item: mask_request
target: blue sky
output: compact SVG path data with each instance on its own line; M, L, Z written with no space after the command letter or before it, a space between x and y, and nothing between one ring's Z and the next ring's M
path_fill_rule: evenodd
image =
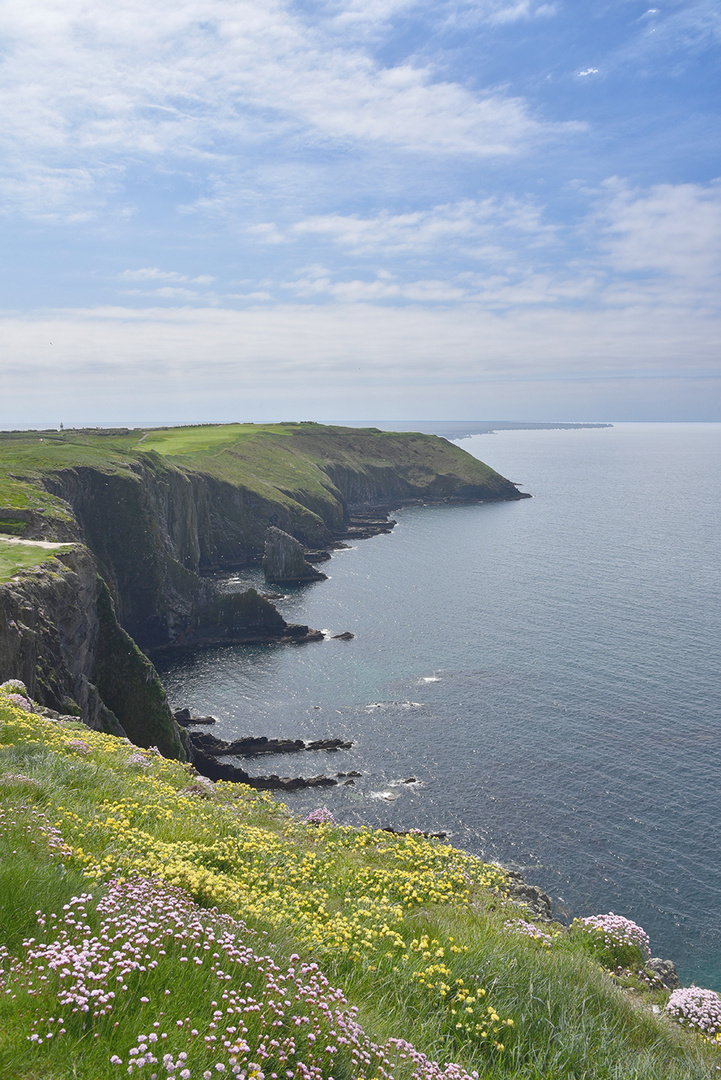
M566 0L101 0L4 0L0 36L0 426L161 420L394 419L720 420L721 328L720 2L671 0L656 8L631 0L583 3Z

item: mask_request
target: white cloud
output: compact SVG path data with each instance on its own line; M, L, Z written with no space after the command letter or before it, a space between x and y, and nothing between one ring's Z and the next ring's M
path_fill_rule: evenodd
M632 286L636 292L644 288L655 296L663 295L667 304L690 303L717 306L721 290L721 184L662 184L645 191L634 190L616 179L607 183L599 208L597 223L602 231L601 243L612 272L633 276ZM624 294L630 286L625 282L616 286Z
M303 261L294 273L285 269L262 281L248 279L242 294L221 284L215 294L192 289L213 282L211 275L188 275L153 267L126 270L117 276L121 282L165 288L163 293L148 291L146 295L201 303L252 302L258 294L281 303L288 290L306 300L407 305L422 303L457 305L479 303L493 310L532 306L561 308L571 303L615 311L625 306L717 309L721 286L721 183L666 185L635 189L617 178L586 194L591 204L587 214L572 225L551 221L547 207L512 198L469 199L396 214L382 212L371 216L328 214L305 218L281 228L271 221L248 230L258 242L287 246L284 261L298 253ZM317 265L304 265L311 251L319 261Z
M440 78L432 68L407 62L385 67L365 47L328 37L324 21L305 22L289 0L133 0L89 5L82 0L6 0L2 15L4 46L0 66L0 91L3 101L0 134L7 190L19 210L44 206L43 172L65 178L66 195L54 200L72 211L98 199L119 176L113 170L139 160L192 161L200 171L236 159L244 148L271 138L368 142L422 155L457 154L481 156L514 154L541 138L573 132L581 126L544 124L533 116L524 101L494 89L478 93L461 84ZM379 20L404 8L403 3L372 5L370 19ZM489 5L500 19L508 4ZM344 4L345 15L360 11L360 5Z
M334 281L331 274L321 267L308 269L302 277L287 283L286 287L300 297L312 297L327 296L339 302L347 304L390 301L403 301L416 304L457 302L467 300L471 294L466 285L442 280L418 280L407 282L399 282L389 273L380 271L373 280Z
M156 267L145 267L133 270L128 269L118 274L118 279L122 281L153 282L163 281L172 282L188 282L196 284L210 284L216 279L212 275L201 275L192 277L173 271L164 271Z
M354 253L373 253L426 252L442 248L457 255L463 251L485 259L507 257L506 247L512 237L532 246L551 243L556 235L556 228L542 220L541 212L534 203L509 197L478 200L469 199L400 214L385 212L372 216L330 214L313 216L295 223L282 232L275 223L266 223L248 229L257 239L274 243L308 237L323 238Z
M597 297L598 281L591 275L577 277L539 273L529 271L508 275L493 275L467 272L457 273L445 279L421 279L401 280L387 271L377 271L375 278L342 280L322 266L310 266L299 277L283 286L301 298L328 298L340 303L385 303L409 305L425 304L464 305L480 305L487 310L504 310L534 306L540 308Z
M457 26L470 25L476 23L486 23L492 25L503 25L531 19L552 17L558 13L559 7L558 3L533 0L447 0L447 2L439 5L439 10L445 13L446 22Z
M62 221L72 225L94 220L104 209L106 196L118 193L121 170L101 163L80 166L64 165L50 166L37 161L17 159L7 161L0 168L0 215L5 217L20 214L41 223L49 224ZM128 211L121 206L118 212L123 217Z
M594 68L589 68L579 72L579 77L586 77L594 74L598 74L598 69Z
M498 25L557 14L558 4L535 0L436 0L432 2L425 0L325 0L319 8L331 17L331 28L340 30L344 35L354 31L362 33L376 32L397 16L413 14L420 15L432 22L443 24L465 24L482 22Z
M473 5L481 16L492 23L499 24L513 22L523 19L541 17L548 17L556 14L558 6L554 3L539 3L534 0L517 0L509 3L505 0L486 0L484 2Z

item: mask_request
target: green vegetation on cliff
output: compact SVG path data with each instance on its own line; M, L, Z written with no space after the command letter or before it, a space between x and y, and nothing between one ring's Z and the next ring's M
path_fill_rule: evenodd
M61 432L0 432L0 506L40 510L49 519L66 516L62 476L68 470L96 470L105 476L138 477L138 464L152 464L166 480L170 469L210 477L256 496L278 513L297 518L296 527L318 533L341 524L347 504L422 498L437 500L452 498L519 498L513 485L480 461L445 440L433 435L326 426L312 423L283 423L263 425L235 424L143 430L73 430ZM249 546L260 549L252 522L247 521Z
M27 710L31 703L0 693L0 1080L102 1080L129 1075L204 1080L224 1075L253 1080L471 1080L475 1077L520 1080L696 1080L716 1074L719 1050L710 1040L675 1025L664 1012L667 991L645 989L630 976L614 977L594 958L585 935L550 924L519 923L523 910L508 899L506 872L438 841L334 825L326 811L300 822L272 798L241 785L205 782L188 767L73 723L53 723ZM641 957L626 950L628 963Z
M112 710L129 739L138 746L147 747L156 746L165 757L184 759L185 755L178 729L174 723L165 691L152 664L117 622L108 588L100 578L97 605L99 627L98 642L92 679L103 701L112 703Z
M6 541L0 536L0 583L8 581L20 571L42 564L55 557L58 551L70 551L70 545L65 545L47 548L37 544ZM0 529L3 524L0 520Z

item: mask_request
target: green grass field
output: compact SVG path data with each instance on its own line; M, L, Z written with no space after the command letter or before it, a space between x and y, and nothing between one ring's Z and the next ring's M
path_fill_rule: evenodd
M717 1074L719 1047L667 1019L662 1010L668 992L647 990L633 974L615 978L597 961L589 935L540 924L535 939L517 931L523 911L506 899L504 871L438 841L301 821L267 794L194 776L191 768L73 723L52 723L0 693L0 1076L5 1080L99 1080L131 1074L192 1080L226 1075L258 1080L470 1080L481 1078L691 1080Z
M71 545L64 545L58 548L48 549L38 546L9 542L0 536L0 583L6 582L22 571L42 564L53 558L58 552L71 550Z

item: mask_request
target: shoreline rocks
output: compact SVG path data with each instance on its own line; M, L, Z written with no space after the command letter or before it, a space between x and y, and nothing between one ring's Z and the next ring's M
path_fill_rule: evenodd
M434 832L424 831L417 829L404 830L395 828L391 825L383 827L381 831L387 832L393 835L402 836L421 836L425 838L431 838L445 840L448 834L445 832Z
M510 879L509 894L512 899L525 905L533 918L545 922L556 922L560 921L553 915L553 901L547 893L536 886L529 885L520 873L504 869Z
M203 753L215 757L230 755L247 757L277 753L295 753L307 750L322 750L333 752L343 749L350 749L353 744L338 738L329 738L314 740L307 743L300 739L277 739L264 737L245 737L231 741L221 739L207 732L191 732L188 735L194 748Z
M246 737L231 741L221 739L208 732L187 730L196 721L190 714L190 709L177 710L187 734L192 757L192 762L197 772L213 781L221 780L246 784L256 789L267 790L292 791L305 788L337 786L338 779L324 775L309 777L282 777L277 774L252 776L244 769L229 761L220 759L228 756L255 757L263 754L284 753L297 753L307 750L333 752L351 747L352 743L336 738L317 739L306 743L302 740L278 739L263 737ZM214 717L199 718L203 723L215 723Z
M197 772L213 781L220 780L245 784L256 789L290 791L304 788L337 786L338 781L334 778L323 775L312 777L281 777L276 774L255 776L251 776L241 768L230 763L220 761L212 755L193 749L193 765Z

